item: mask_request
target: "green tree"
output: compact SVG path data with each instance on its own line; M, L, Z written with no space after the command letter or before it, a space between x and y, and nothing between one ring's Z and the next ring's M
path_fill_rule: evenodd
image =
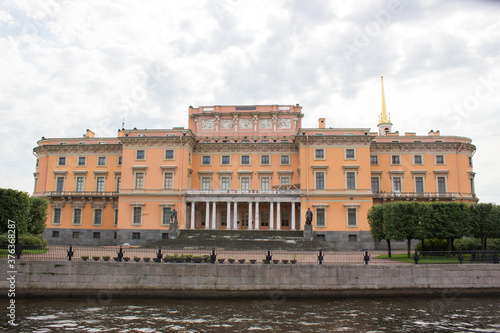
M29 210L29 196L27 193L11 189L6 189L0 188L0 233L5 233L8 229L8 220L13 220L16 224L16 229L20 235L27 232L27 226Z
M422 236L422 230L420 225L419 206L420 204L416 202L395 202L387 204L383 214L385 232L387 237L391 239L407 239L407 248L408 258L411 258L411 239L420 239Z
M390 258L392 254L391 251L391 240L386 235L384 227L384 223L383 214L385 205L381 205L377 206L372 206L369 211L367 217L370 225L370 229L372 236L375 240L386 240L388 248L388 255Z
M446 239L448 243L448 251L453 250L453 239L461 238L467 235L469 226L468 219L467 207L464 203L458 202L439 202L431 204L430 219L430 223L426 224L426 233L433 238L442 239Z
M488 238L493 238L500 237L500 207L491 203L480 203L478 204L473 204L468 207L469 215L468 220L470 227L469 232L469 236L475 237L481 239L481 249L486 250Z
M30 203L29 210L29 218L27 226L27 232L34 235L43 233L46 228L46 223L48 203L46 199L37 197L30 197L29 202Z

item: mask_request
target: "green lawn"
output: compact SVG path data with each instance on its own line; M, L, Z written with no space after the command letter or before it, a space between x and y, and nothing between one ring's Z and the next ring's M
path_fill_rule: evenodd
M46 253L48 250L48 248L44 248L42 249L25 249L22 251L22 255L26 255L41 254ZM0 249L0 258L7 258L7 257L9 253L7 249Z
M455 263L459 263L458 257L453 255L447 256L428 256L430 255L423 256L419 255L419 259L418 264L440 264ZM378 259L389 259L395 261L410 263L414 263L414 254L412 253L410 258L407 257L407 254L393 254L391 258L388 257L388 255L380 255L375 258ZM471 255L464 255L464 261L471 261Z

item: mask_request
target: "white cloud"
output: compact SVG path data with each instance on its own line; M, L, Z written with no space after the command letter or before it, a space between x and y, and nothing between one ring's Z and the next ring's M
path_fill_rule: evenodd
M318 117L327 116L327 127L375 127L380 109L380 72L384 72L387 104L396 130L425 134L432 128L445 134L471 137L478 148L474 158L477 175L476 189L480 199L500 203L497 189L500 183L495 171L500 159L496 156L500 118L500 86L493 84L492 92L476 104L457 112L456 105L470 104L480 81L493 73L495 82L500 82L500 25L498 21L500 5L492 1L458 1L452 2L395 0L378 2L368 1L345 2L285 0L279 1L209 0L201 1L159 1L141 2L36 0L22 1L6 0L0 9L0 92L0 140L10 143L1 147L2 156L13 156L0 161L0 186L31 191L35 159L30 153L40 137L78 137L89 127L100 135L113 136L125 117L126 127L148 128L186 126L188 105L300 103L304 108L303 126L316 126Z

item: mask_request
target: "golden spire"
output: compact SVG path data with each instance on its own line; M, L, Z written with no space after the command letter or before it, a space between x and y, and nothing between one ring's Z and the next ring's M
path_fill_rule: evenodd
M386 111L386 107L384 91L383 80L383 76L381 76L381 82L382 102L382 110L380 115L379 116L379 125L382 124L390 124L390 114L388 115Z

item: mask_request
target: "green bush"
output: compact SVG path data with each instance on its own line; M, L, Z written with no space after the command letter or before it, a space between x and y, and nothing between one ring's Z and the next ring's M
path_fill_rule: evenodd
M41 236L29 234L22 234L18 236L19 244L23 245L36 246L45 246L47 245L47 241L42 238ZM7 234L1 234L0 237L0 245L8 245L9 243Z
M438 239L427 239L424 241L425 245L425 251L445 251L448 249L447 242L446 240ZM415 250L418 251L422 251L422 243L420 240L415 246Z
M456 250L458 251L462 251L481 250L481 243L480 239L476 238L468 238L466 239L458 239L454 241L454 245ZM489 250L500 249L500 239L498 238L489 238L491 239L487 239L487 244L486 249Z

